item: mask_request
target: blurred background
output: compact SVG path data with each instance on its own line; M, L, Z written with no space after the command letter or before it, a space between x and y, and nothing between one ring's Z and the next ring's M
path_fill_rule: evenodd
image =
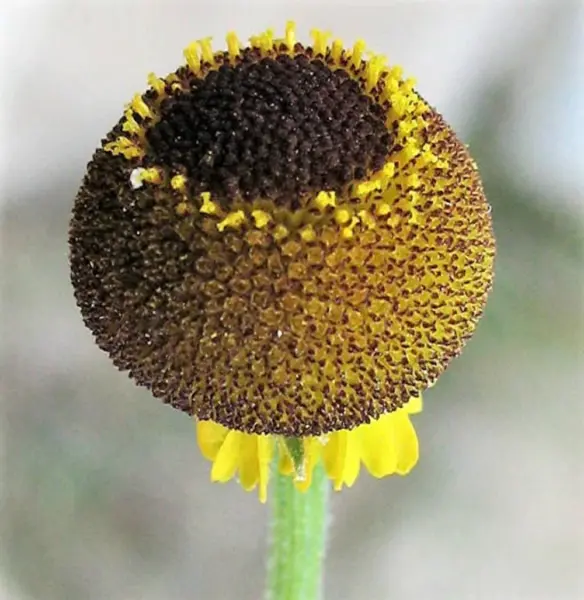
M360 37L418 79L420 92L443 113L469 145L480 166L493 211L498 244L495 287L483 321L464 353L426 396L425 411L415 419L421 442L421 462L409 477L378 481L362 475L353 488L335 496L325 579L327 600L575 600L584 598L584 418L582 400L584 396L584 3L572 0L379 2L359 5L343 2L272 1L268 4L160 0L8 2L0 10L2 58L0 151L1 285L2 506L0 568L0 597L16 600L249 600L262 598L268 508L234 484L210 485L209 468L198 452L190 419L160 404L114 369L86 332L73 300L67 265L67 227L72 202L92 152L134 92L143 89L148 71L167 74L181 62L184 45L209 33L219 40L234 27L242 38L272 25L281 31L287 18L295 18L304 37L313 26L329 29L349 43Z

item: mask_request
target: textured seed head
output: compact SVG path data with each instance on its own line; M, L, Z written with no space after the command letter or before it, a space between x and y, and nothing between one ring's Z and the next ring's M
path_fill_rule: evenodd
M359 84L342 69L332 70L320 59L310 59L304 54L259 58L249 49L235 65L224 64L201 79L193 78L188 89L161 101L158 121L146 133L149 163L184 169L192 183L192 192L208 191L227 205L236 197L252 200L261 197L271 198L283 205L288 205L321 190L338 190L367 171L379 169L388 158L391 137L385 126L383 108L361 92Z
M402 79L398 68L387 68L378 57L362 60L360 46L344 51L337 41L329 47L317 31L314 45L308 48L264 34L252 40L251 48L239 50L230 38L230 51L213 54L206 40L186 50L187 65L164 79L150 78L151 89L135 98L94 155L75 203L70 231L71 275L83 319L116 366L168 403L195 416L248 432L303 436L351 428L397 408L431 384L461 350L480 317L492 280L494 249L490 215L475 164L444 120Z

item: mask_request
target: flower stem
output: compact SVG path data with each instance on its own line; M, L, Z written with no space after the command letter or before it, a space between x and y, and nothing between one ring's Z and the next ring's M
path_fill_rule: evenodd
M273 485L270 491L272 508L271 525L271 537L268 558L267 600L320 600L322 596L322 572L324 559L327 516L328 483L322 465L317 465L314 470L310 487L306 492L299 492L294 486L292 477L282 475L275 470Z

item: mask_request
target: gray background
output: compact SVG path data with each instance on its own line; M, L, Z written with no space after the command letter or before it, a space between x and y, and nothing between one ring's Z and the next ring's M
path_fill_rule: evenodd
M209 467L198 453L190 419L161 405L112 368L107 357L95 347L76 310L68 278L66 235L70 205L92 152L134 92L143 89L147 71L167 74L182 61L182 48L193 39L211 34L220 42L228 29L236 28L242 38L271 25L282 31L286 18L295 18L303 38L313 25L331 30L350 44L358 37L418 78L420 90L455 126L477 157L493 207L499 246L495 289L485 317L465 353L426 395L426 409L415 419L421 442L421 460L411 476L378 481L362 475L353 489L335 495L326 575L327 598L349 600L576 600L584 597L583 376L583 340L584 4L568 0L544 1L388 2L356 7L346 3L272 2L268 5L105 0L101 2L25 2L4 4L0 11L2 49L0 165L1 256L2 536L0 596L16 600L100 600L259 599L262 593L267 509L234 484L210 485Z

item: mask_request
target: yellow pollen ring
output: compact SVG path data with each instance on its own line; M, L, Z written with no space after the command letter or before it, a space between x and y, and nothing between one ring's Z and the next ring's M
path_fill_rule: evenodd
M314 200L314 203L318 209L322 212L326 209L327 206L336 207L336 194L333 190L332 192L320 191Z
M236 58L240 53L240 45L239 40L235 32L232 31L227 34L226 39L227 44L228 48L228 52L231 58Z
M383 80L384 89L381 95L381 100L384 101L390 100L392 94L398 91L402 77L403 73L403 69L398 65L392 67L387 71L385 72Z
M263 53L267 53L273 49L273 30L269 29L264 32L258 35L249 37L249 40L252 47L259 48Z
M296 41L295 34L295 30L296 26L294 21L289 21L286 23L285 34L285 41L286 45L290 51L293 51Z
M140 179L145 182L155 184L159 184L162 182L162 178L158 169L154 168L144 169L140 174Z
M379 80L380 75L386 66L386 60L385 56L381 55L376 56L372 57L368 60L366 72L367 72L367 91L371 91L377 84Z
M260 37L260 42L262 49L266 52L273 48L273 37L274 33L272 29L267 29Z
M390 227L394 228L399 224L400 220L400 216L399 214L395 214L386 220L386 224Z
M331 55L335 62L339 62L341 58L344 48L342 40L338 39L335 39L332 44Z
M289 231L284 225L280 224L278 224L275 228L273 234L273 236L276 241L280 241L287 237L289 235Z
M366 43L362 40L358 40L354 45L352 55L351 64L356 68L360 66L363 53L366 47Z
M416 173L412 173L405 178L405 182L407 186L412 188L413 189L419 188L422 184L421 180L418 174Z
M174 83L180 83L181 80L180 79L176 73L170 73L165 79L167 83L171 84Z
M413 91L415 87L417 82L415 78L410 77L404 81L401 85L401 90L405 93L409 94Z
M414 131L418 128L417 122L413 121L406 121L404 120L399 123L398 127L398 131L400 135L406 137L410 135Z
M401 152L402 157L403 155L404 161L402 162L406 163L413 158L414 158L420 153L420 149L417 143L413 140L409 140L406 144Z
M184 49L183 54L189 67L193 74L198 75L200 71L200 60L197 43L193 42Z
M374 217L369 212L365 210L361 210L360 212L359 210L358 216L368 229L374 229L376 226L376 222Z
M353 237L353 230L355 226L359 223L359 218L355 216L351 217L351 222L347 226L342 229L341 234L344 239L349 239Z
M410 210L410 217L408 220L409 224L420 225L422 222L422 217L421 213L412 206L409 210Z
M217 228L221 233L228 227L233 228L237 228L244 223L246 219L245 214L242 210L238 210L228 214L222 221L217 224Z
M370 181L364 181L357 185L356 190L358 196L363 196L373 191L382 187L381 181L377 178Z
M148 84L153 88L158 95L163 95L165 91L165 81L158 77L152 72L148 74L147 79Z
M184 191L186 186L186 176L180 174L178 175L173 176L170 183L172 188L178 191Z
M260 210L254 210L251 214L257 228L264 228L268 223L271 219L271 217L267 212Z
M213 214L217 213L217 205L209 199L211 195L209 192L202 192L200 196L202 200L202 204L199 211L204 214Z
M401 93L401 91L391 94L390 98L391 105L391 109L395 114L400 119L405 116L408 112L408 104L409 104L407 96Z
M394 65L390 70L390 74L392 78L398 81L401 81L403 77L403 69L404 68L399 65Z
M326 54L327 46L327 39L331 37L332 34L329 32L325 32L321 30L317 29L312 29L310 32L311 37L313 38L313 47L315 54L322 54L323 56Z
M122 154L127 159L140 157L144 154L140 147L135 144L132 140L124 136L120 136L115 141L104 144L104 151L110 152L114 155Z
M140 125L136 121L133 116L134 114L131 109L127 109L124 114L126 120L125 121L122 126L123 130L129 133L138 134L142 133L142 129Z
M423 149L418 159L420 167L428 165L437 162L438 160L435 154L429 149Z
M143 118L152 117L152 114L149 107L143 100L140 94L136 93L130 104L130 108L139 115Z
M212 38L210 36L197 41L198 44L201 49L202 56L203 60L207 62L212 63L214 59L212 47Z
M386 179L391 179L394 177L395 173L395 163L391 162L387 162L382 169L383 175Z
M351 214L349 210L345 208L339 207L335 212L334 217L336 222L340 225L344 225L348 223L351 219Z
M390 213L391 212L391 208L390 204L384 202L380 204L379 204L376 210L376 214L379 216L384 216Z
M300 231L300 237L306 242L311 242L315 240L317 236L315 231L313 227L310 224L306 226L301 230Z

